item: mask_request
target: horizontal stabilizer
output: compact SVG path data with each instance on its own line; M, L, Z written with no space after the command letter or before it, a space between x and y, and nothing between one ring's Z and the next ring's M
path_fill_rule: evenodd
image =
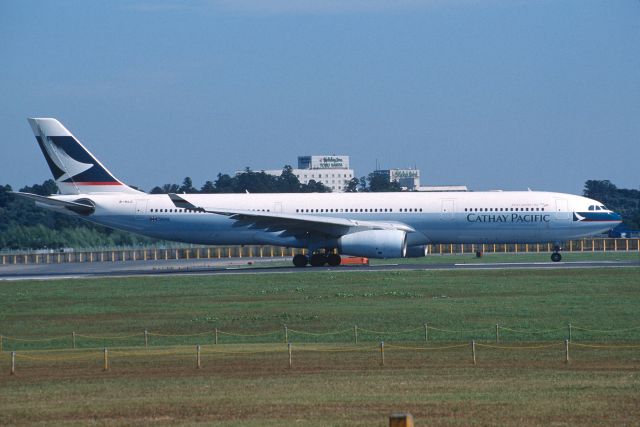
M95 206L89 199L81 199L77 201L65 201L30 193L18 192L12 192L11 194L27 199L34 200L36 203L57 209L66 209L80 215L87 216L93 214L95 211Z

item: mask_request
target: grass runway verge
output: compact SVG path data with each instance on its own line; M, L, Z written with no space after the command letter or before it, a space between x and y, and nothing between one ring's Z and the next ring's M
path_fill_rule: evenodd
M387 425L390 411L411 411L418 425L570 425L635 424L640 417L640 349L634 346L640 343L640 268L621 269L472 271L329 272L279 275L216 276L84 279L3 283L0 287L0 333L4 336L31 339L61 336L60 341L5 341L0 361L0 424L114 425L149 424L184 425ZM289 335L293 344L291 369L281 327L286 323L291 330L318 333L345 330L344 335ZM501 332L500 347L545 347L526 350L494 348L496 323L517 331L553 331L543 334ZM130 340L79 340L76 351L69 349L71 331L88 336L132 336ZM575 325L570 363L565 364L563 343L568 322ZM216 347L209 332L214 328L258 337L225 336ZM471 332L444 333L433 329L426 344L421 326L426 322L440 329ZM18 351L16 375L8 376L10 350ZM110 369L104 372L101 346L110 346ZM145 350L140 334L145 330L164 334L150 337L149 350ZM478 340L477 365L473 365L468 340ZM196 369L195 342L202 344L202 369ZM375 332L360 332L358 345L353 342L353 325ZM385 365L380 367L379 340L385 340ZM415 350L410 348L442 348L458 344L463 346L439 350ZM592 343L603 347L579 347L578 343Z

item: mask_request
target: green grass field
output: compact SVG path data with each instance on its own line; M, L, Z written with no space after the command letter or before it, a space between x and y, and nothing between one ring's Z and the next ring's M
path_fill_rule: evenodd
M15 282L0 283L0 328L4 350L0 359L0 424L130 425L134 424L201 425L386 425L390 411L410 411L419 425L571 425L636 424L640 418L640 268L611 269L376 272L333 271L293 274L152 277ZM572 323L571 363L565 364L563 342ZM9 351L17 350L17 375L9 376ZM195 369L195 343L202 344L202 369ZM284 337L285 323L293 349L291 369ZM110 349L110 370L102 371L104 345ZM477 340L477 365L472 365L470 340ZM385 341L385 366L380 366L379 341ZM149 350L144 350L144 329L149 330ZM77 350L71 350L71 332L76 332ZM495 324L500 325L500 343L495 343ZM214 345L213 329L219 328L219 345ZM429 324L428 342L424 341L424 322ZM358 344L354 344L354 325L358 325Z

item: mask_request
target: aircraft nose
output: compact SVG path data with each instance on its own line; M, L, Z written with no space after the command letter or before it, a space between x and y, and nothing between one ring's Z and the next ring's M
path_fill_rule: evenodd
M619 223L623 222L622 221L622 219L621 215L615 212L611 212L609 215L611 219L611 221L615 221Z

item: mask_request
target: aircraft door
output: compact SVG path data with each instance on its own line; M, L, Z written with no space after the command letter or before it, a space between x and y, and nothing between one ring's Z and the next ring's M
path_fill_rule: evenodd
M136 200L135 211L135 216L136 220L143 220L147 212L147 208L148 200L144 199L138 199L140 200Z
M456 202L452 199L442 199L441 202L441 220L446 221L450 221L454 220L454 202Z
M282 202L274 202L273 208L273 212L278 213L282 213L283 209Z
M555 200L556 204L556 213L555 218L558 220L566 220L570 218L570 213L568 209L568 203L566 199L557 199Z

